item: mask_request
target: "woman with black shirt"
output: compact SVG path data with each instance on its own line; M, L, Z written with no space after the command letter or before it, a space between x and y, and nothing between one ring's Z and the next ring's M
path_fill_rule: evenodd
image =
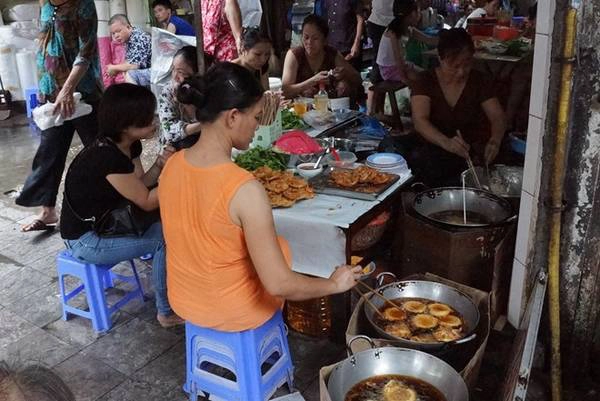
M119 84L108 87L99 105L99 139L75 158L66 176L61 221L61 235L75 258L89 263L114 264L150 253L154 254L153 263L153 279L156 295L157 319L163 327L184 323L171 309L167 299L165 249L161 223L151 225L142 236L100 237L92 229L89 222L82 221L79 217L86 219L91 217L100 218L105 212L121 207L124 200L128 200L147 212L158 208L157 190L148 188L155 186L163 166L174 149L169 147L164 150L150 169L144 172L140 159L142 150L141 139L153 137L157 128L154 118L156 99L149 89L131 84Z

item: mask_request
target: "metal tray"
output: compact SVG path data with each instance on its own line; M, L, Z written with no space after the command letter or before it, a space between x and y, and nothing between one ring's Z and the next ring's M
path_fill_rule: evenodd
M310 179L309 183L313 188L316 193L325 194L357 199L373 201L395 183L400 179L399 175L391 174L393 177L388 183L377 186L373 186L376 190L372 192L362 192L338 186L337 186L329 180L330 173L334 170L351 171L351 169L338 168L334 167L329 167L323 171L323 173Z

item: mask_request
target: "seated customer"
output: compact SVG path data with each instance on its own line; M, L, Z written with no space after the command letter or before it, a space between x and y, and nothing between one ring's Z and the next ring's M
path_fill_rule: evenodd
M302 26L302 46L289 50L285 59L282 80L282 89L286 98L294 98L298 96L312 97L319 92L319 83L324 82L330 97L358 97L363 93L361 76L337 50L327 45L327 37L329 29L326 22L318 16L310 15L304 19Z
M114 76L121 72L125 73L127 82L146 87L150 87L150 73L152 50L150 35L136 27L132 27L127 17L122 14L116 14L110 18L109 23L112 39L120 43L125 44L126 50L125 62L121 64L107 66L107 71L110 76Z
M473 69L474 44L470 36L462 27L453 29L440 31L438 50L440 63L439 67L421 73L412 88L411 98L412 114L415 129L427 143L413 155L409 156L409 163L414 172L429 186L453 185L460 183L460 173L467 168L466 160L471 155L476 162L491 164L497 156L506 126L504 113L492 89L493 85L482 72ZM487 119L488 127L481 123Z
M113 85L106 90L100 103L98 116L99 126L99 140L80 152L73 161L66 176L61 219L61 235L74 257L88 263L114 264L148 254L153 254L153 281L156 297L157 319L164 328L182 323L181 319L173 314L168 302L166 289L165 246L160 222L153 223L142 236L103 237L96 234L90 222L85 220L93 217L97 220L107 212L119 208L128 200L146 212L158 209L157 189L148 189L155 185L166 160L173 152L172 148L165 149L148 170L144 172L140 159L142 148L140 140L154 136L157 127L154 122L156 103L154 96L147 88L125 83Z
M175 55L173 59L171 75L171 81L165 86L164 86L158 99L158 112L160 123L160 144L172 144L177 150L189 147L197 141L200 133L200 126L195 117L195 107L191 105L183 105L177 99L176 92L181 83L186 79L191 77L198 72L196 47L192 46L183 46ZM207 69L213 58L209 56L205 54L205 62Z
M173 14L173 7L170 0L153 0L152 7L153 11L160 28L164 29L176 35L195 36L195 31L192 25L183 19Z
M423 70L406 60L406 46L410 38L429 44L437 44L437 39L431 38L417 30L415 27L419 20L420 15L417 3L412 0L401 1L394 4L395 19L390 23L381 39L377 55L377 62L381 76L385 80L403 82L408 85L416 79L418 73Z
M269 90L269 61L272 51L272 47L271 40L265 35L260 32L259 28L244 28L242 34L241 52L239 57L231 62L246 68L253 73L262 86L264 90Z
M232 63L221 63L211 67L204 77L194 78L181 85L178 96L181 100L195 105L203 133L195 145L175 154L168 162L161 176L159 194L164 231L168 249L168 289L169 301L178 315L196 325L224 331L236 332L259 327L281 309L285 299L304 300L347 291L353 287L360 276L360 267L341 266L335 270L329 279L309 277L292 271L287 243L276 235L270 201L261 183L250 173L231 161L232 148L247 149L254 135L263 106L263 90L247 69Z

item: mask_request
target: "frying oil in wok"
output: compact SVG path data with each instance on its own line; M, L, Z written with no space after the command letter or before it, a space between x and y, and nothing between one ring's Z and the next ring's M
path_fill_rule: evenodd
M463 338L467 332L467 326L462 315L448 304L422 298L398 298L391 301L400 307L401 311L393 305L387 303L378 309L385 318L378 314L374 314L375 324L389 334L398 337L417 342L427 343L446 342L454 341Z
M463 210L448 210L430 214L427 216L431 219L451 224L456 224L463 225L464 221ZM488 217L476 212L468 211L467 209L467 219L466 224L491 224L492 222Z
M445 397L437 388L422 380L408 376L390 374L392 375L384 375L374 376L364 380L354 385L346 395L344 401L446 401Z

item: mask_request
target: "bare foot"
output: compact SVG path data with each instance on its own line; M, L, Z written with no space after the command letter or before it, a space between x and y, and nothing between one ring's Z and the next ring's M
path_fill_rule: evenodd
M181 325L185 323L185 320L184 320L174 313L170 315L165 315L157 314L157 319L161 326L164 328L175 327L173 326Z

